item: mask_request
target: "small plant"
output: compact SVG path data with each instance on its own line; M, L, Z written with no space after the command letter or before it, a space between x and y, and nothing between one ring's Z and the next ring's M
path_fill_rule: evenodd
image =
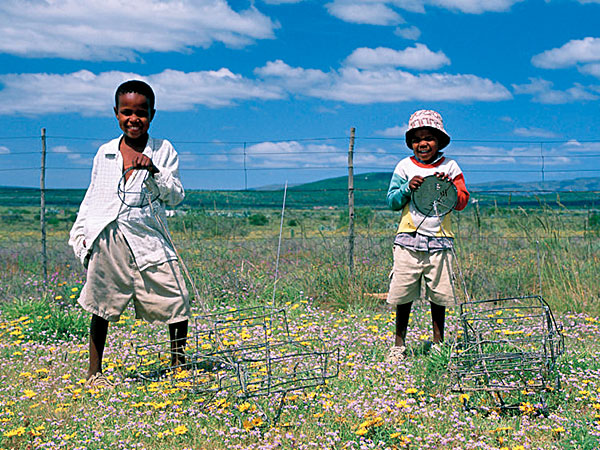
M254 213L248 217L248 221L251 225L258 226L263 226L269 223L268 217L261 213Z
M74 338L84 338L88 333L89 326L88 319L81 309L76 307L64 307L43 299L35 300L16 300L11 303L6 303L3 308L4 313L9 319L15 333L19 332L24 339L41 342L64 341L70 341Z

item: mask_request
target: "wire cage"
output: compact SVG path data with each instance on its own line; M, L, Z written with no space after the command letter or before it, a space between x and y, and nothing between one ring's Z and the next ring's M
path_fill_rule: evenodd
M557 367L557 359L564 351L564 338L549 306L541 296L525 296L499 299L465 302L460 305L460 321L462 328L459 332L456 348L451 357L450 368L455 378L454 390L462 392L484 392L493 393L494 400L503 408L512 408L517 405L507 403L506 395L511 392L538 393L545 406L543 393L560 387L560 379Z
M247 399L280 395L275 421L279 418L285 395L289 392L325 384L327 379L336 377L339 372L339 348L329 348L320 338L300 339L291 339L285 309L266 307L240 308L196 317L182 358L185 362L173 367L170 361L172 357L169 340L136 346L137 363L136 376L149 382L170 381L173 387L209 399L220 393L224 393Z

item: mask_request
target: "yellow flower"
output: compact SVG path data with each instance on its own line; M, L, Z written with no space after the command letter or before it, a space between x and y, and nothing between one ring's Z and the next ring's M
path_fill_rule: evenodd
M73 292L77 292L79 289L78 287L74 287L70 290Z
M357 435L362 436L366 434L367 434L368 431L367 428L361 427L360 428L359 427L355 433Z
M419 391L415 388L409 388L404 391L408 394L413 394L418 392Z
M27 389L26 389L23 391L25 396L26 397L30 399L36 396L38 394L35 391Z
M188 432L188 428L184 425L181 425L173 429L173 433L176 435L180 435L184 434Z
M3 433L4 436L7 437L22 436L26 431L25 427L18 427L18 428Z

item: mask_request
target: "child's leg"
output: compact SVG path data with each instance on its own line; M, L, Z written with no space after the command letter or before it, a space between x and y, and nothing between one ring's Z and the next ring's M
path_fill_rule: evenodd
M445 315L446 307L430 302L431 308L431 313L433 329L433 343L435 344L443 342L444 334L445 319Z
M188 321L184 320L173 324L169 324L169 330L171 350L171 363L172 367L179 366L185 364L185 359L184 350L186 343L188 331Z
M412 304L412 302L403 304L397 305L396 310L396 320L395 341L394 345L398 347L405 346L405 341L407 330Z
M98 373L102 373L102 360L106 341L108 326L108 321L94 314L92 316L90 328L89 353L89 367L87 377L87 379Z

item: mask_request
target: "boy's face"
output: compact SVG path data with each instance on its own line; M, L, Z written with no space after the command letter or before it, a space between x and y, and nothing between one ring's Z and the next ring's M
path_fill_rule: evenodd
M430 130L426 128L415 130L411 144L415 157L424 162L425 163L433 162L438 152L438 140Z
M155 112L149 108L148 100L145 96L138 93L126 93L119 96L118 106L114 108L115 113L120 127L124 134L129 138L134 140L142 137L146 135Z

